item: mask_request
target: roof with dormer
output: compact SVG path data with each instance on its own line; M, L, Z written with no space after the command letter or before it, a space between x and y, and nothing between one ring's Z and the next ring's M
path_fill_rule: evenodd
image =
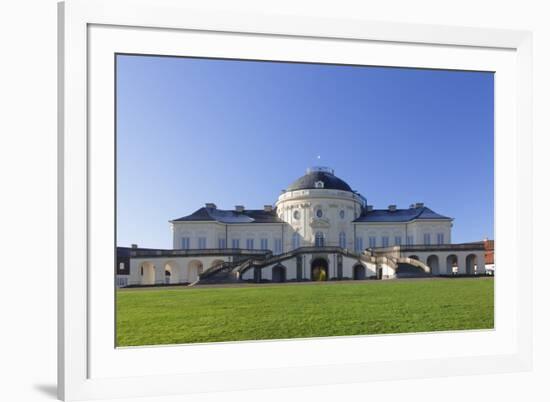
M305 175L294 181L285 191L291 191L307 189L332 189L352 192L351 187L343 180L334 175L334 171L330 168L316 167L307 170Z
M374 223L395 222L397 223L402 222L407 222L415 220L452 220L452 218L438 214L429 208L423 206L421 207L413 207L406 209L396 209L392 210L388 209L376 209L364 212L361 216L353 222L370 222Z
M202 207L191 214L171 221L172 222L207 222L205 221L218 222L227 224L252 223L284 223L277 215L275 210L268 211L264 209L243 210L242 212L235 210L223 210L216 208Z

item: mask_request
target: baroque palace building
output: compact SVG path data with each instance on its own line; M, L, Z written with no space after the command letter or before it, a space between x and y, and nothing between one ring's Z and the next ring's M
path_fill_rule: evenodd
M374 209L364 197L335 175L333 169L318 167L310 169L282 192L274 206L268 204L262 209L248 209L240 205L231 210L218 209L214 203L208 203L189 215L170 221L173 234L173 248L168 250L118 247L117 282L118 286L135 285L218 283L239 281L264 282L357 279L387 279L410 276L462 275L485 274L483 242L452 245L451 236L453 219L435 212L421 203L416 203L403 210L391 205L383 209Z

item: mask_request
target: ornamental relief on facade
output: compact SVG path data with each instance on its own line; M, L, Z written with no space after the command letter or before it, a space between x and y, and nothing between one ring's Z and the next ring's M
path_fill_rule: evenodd
M329 219L325 218L321 218L314 217L310 218L310 226L313 228L328 228L330 227L330 223Z

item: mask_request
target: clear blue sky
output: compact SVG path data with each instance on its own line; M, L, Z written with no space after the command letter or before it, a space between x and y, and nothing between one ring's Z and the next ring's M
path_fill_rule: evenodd
M286 63L119 55L117 62L117 242L121 247L136 243L144 247L171 248L171 234L168 221L191 213L209 201L229 210L239 203L251 208L262 208L264 204L274 204L281 191L313 165L329 166L378 209L393 203L404 209L414 202L422 202L437 212L454 218L453 242L474 241L493 236L493 105L494 85L492 73Z

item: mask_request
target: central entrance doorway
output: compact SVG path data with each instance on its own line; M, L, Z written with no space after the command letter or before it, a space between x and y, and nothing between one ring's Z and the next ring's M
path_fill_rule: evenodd
M311 266L311 281L324 281L328 280L328 263L326 259L322 258L317 258L312 261Z

